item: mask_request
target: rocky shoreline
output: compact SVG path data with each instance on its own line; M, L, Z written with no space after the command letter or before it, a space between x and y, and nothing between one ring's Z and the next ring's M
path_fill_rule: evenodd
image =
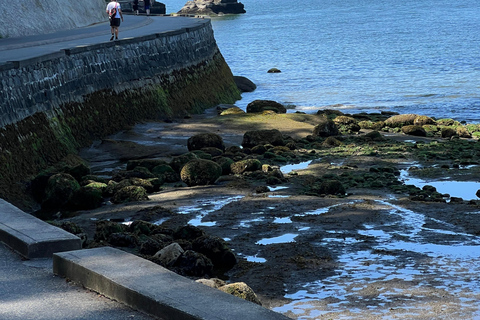
M313 115L286 112L279 104L269 101L257 101L249 107L246 113L232 106L223 106L205 115L192 116L172 122L142 124L97 144L95 150L91 148L80 153L85 159L71 156L68 163L45 170L32 181L30 191L43 207L35 214L84 237L86 247L110 245L135 253L193 279L206 278L220 278L229 283L245 283L257 293L249 296L270 309L290 303L285 294L300 290L304 284L330 277L338 271L341 246L321 244L330 232L344 238L364 239L363 247L373 250L375 246L358 235L367 223L391 221L385 205L408 208L455 226L455 231L480 236L477 216L471 213L478 211L480 202L474 199L466 200L437 192L433 186L420 188L403 183L399 177L402 169L412 175L429 179L475 180L478 175L479 126L446 119L437 120L420 115L366 114L348 115L332 110L325 110ZM281 169L284 164L310 162L308 167L285 174ZM280 235L291 235L296 240L274 241ZM305 214L319 209L323 210L321 214ZM389 252L400 260L404 254ZM292 311L284 311L288 316L297 317Z

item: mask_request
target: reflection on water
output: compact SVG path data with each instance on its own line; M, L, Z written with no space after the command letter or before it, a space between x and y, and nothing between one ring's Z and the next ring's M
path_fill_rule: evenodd
M293 164L282 166L280 169L283 174L287 174L292 172L293 171L306 169L308 166L312 161L305 161L307 162L302 162L297 164Z
M404 184L409 184L414 185L420 188L423 188L423 186L428 185L435 187L439 193L444 194L448 194L452 197L457 197L461 198L465 200L477 200L476 192L480 189L480 182L470 181L462 181L424 180L419 178L415 178L410 176L408 170L402 170L400 175L400 179L406 183Z
M257 241L256 244L261 245L277 244L282 243L286 243L295 242L295 238L299 235L297 234L293 234L289 233L280 236L271 238L267 238Z
M185 214L198 213L195 218L189 221L188 223L194 226L212 226L216 225L216 222L202 222L202 219L207 215L220 209L229 203L237 201L243 198L243 196L225 196L221 197L217 197L210 199L205 199L197 200L195 205L179 207L176 211L180 214Z
M304 289L286 294L285 297L293 301L273 310L283 313L289 312L301 319L318 319L322 317L338 319L371 319L375 318L388 319L411 319L419 314L417 307L421 304L422 312L432 319L439 319L439 312L464 310L469 314L478 314L480 307L480 289L478 285L480 266L477 262L480 257L480 237L448 230L427 228L423 226L430 220L436 221L416 212L392 205L381 200L379 204L391 206L389 214L396 218L391 224L370 223L362 225L364 229L358 231L359 238L343 238L339 232L328 233L331 237L324 238L321 245L330 246L336 243L341 253L338 259L340 266L335 275L322 280L304 284ZM373 243L373 250L358 249L365 245ZM455 227L446 223L442 224L448 228ZM362 309L354 308L359 305L365 305ZM423 304L427 299L429 303Z

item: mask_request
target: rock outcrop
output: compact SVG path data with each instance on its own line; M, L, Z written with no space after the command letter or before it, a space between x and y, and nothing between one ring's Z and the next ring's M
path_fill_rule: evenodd
M184 6L178 13L181 14L196 14L207 15L230 14L238 14L245 13L244 6L242 3L237 2L237 0L196 0L192 1L188 1Z

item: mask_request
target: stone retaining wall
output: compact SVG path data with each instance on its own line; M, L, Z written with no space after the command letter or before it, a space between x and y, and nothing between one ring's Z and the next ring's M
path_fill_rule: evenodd
M140 38L130 39L65 50L57 53L4 65L0 67L0 150L0 194L13 183L32 174L83 146L87 146L95 139L106 136L133 124L137 121L163 119L189 112L198 112L219 103L233 103L241 97L234 83L232 74L217 47L209 19L199 27L151 35Z

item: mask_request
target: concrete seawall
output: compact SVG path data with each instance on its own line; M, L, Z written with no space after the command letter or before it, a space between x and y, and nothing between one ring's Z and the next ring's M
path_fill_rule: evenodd
M234 83L232 73L216 45L210 21L199 19L200 23L195 27L153 34L140 37L73 48L25 60L10 62L0 65L0 149L0 197L10 200L1 193L18 180L33 174L81 147L89 145L91 141L113 133L139 121L162 119L191 112L200 111L220 103L233 103L241 97Z

